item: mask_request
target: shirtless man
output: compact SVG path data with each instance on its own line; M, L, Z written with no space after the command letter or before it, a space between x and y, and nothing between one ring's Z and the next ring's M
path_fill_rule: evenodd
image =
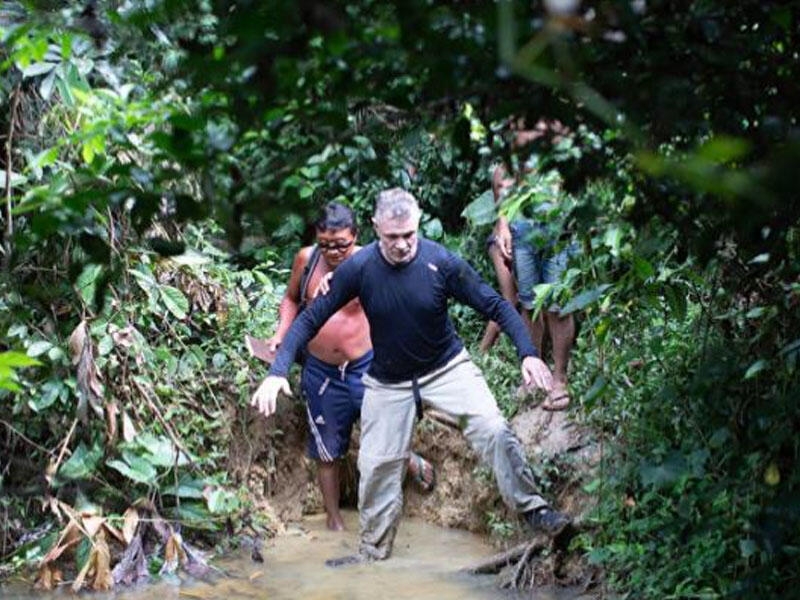
M357 297L345 305L332 316L306 346L301 377L301 389L307 404L307 414L310 431L308 453L318 464L318 481L322 494L329 530L342 530L344 526L339 508L340 492L340 459L347 454L353 423L359 419L364 389L361 379L372 359L372 347L368 322ZM313 300L321 284L325 286L329 277L340 264L361 248L356 245L357 230L352 209L336 202L329 202L315 222L317 252L313 246L302 248L295 257L286 291L279 308L279 324L273 337L266 341L268 354L274 355L295 319L305 305ZM413 453L409 460L409 471L422 491L431 491L435 475L432 465Z

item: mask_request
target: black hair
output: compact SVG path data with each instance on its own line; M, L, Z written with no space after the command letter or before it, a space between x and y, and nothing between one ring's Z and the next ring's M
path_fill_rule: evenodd
M352 234L357 234L357 227L353 210L349 207L336 201L333 201L326 204L322 209L314 222L314 225L317 231L325 231L343 229L348 228Z

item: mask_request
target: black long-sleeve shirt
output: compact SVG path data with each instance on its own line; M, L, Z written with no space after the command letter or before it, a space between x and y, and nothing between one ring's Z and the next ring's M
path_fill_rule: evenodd
M457 335L447 311L449 297L470 306L498 324L511 337L520 358L538 355L522 319L512 305L486 284L469 264L435 242L420 238L416 256L408 263L393 265L384 258L376 242L371 243L337 267L328 293L315 299L295 320L281 344L270 371L271 375L286 376L298 350L304 346L334 313L355 297L359 298L369 322L374 355L369 374L380 381L391 383L410 380L430 372L444 365L462 350L464 344Z

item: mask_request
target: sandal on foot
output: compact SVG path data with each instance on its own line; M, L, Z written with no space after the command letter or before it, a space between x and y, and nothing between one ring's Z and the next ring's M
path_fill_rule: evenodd
M550 411L558 411L565 410L569 406L571 399L568 392L565 390L553 394L548 396L541 404L542 409Z
M415 470L411 473L412 478L420 492L427 494L432 492L436 485L436 470L432 464L421 456L413 452L410 459L415 465ZM425 481L425 471L426 467L430 469L431 476L429 481Z

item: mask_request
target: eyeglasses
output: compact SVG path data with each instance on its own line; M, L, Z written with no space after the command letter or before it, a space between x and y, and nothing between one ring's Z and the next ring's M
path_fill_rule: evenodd
M354 240L343 242L318 242L317 245L321 251L342 251L346 250L352 246L354 242Z

